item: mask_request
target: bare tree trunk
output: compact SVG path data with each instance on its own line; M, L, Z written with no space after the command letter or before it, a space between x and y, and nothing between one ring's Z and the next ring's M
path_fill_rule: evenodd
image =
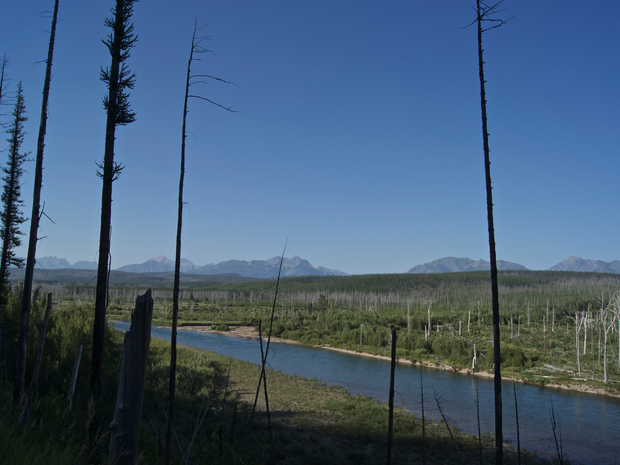
M48 104L56 29L59 0L55 0L46 67L41 114L37 145L37 152L35 164L35 175L32 210L30 226L28 249L25 271L20 319L20 328L18 341L17 364L15 377L14 398L18 399L25 389L25 370L27 341L31 304L31 299L37 241L38 228L41 215L40 208L40 197L42 184L43 159L47 122Z
M45 342L47 326L52 306L52 293L48 293L46 309L43 321L40 328L39 340L35 365L33 372L33 376L28 391L28 398L24 415L24 424L27 424L29 413L35 390L37 389L38 377L41 365Z
M169 410L166 449L166 465L171 464L172 442L172 434L175 409L176 357L177 359L176 346L179 300L180 276L180 265L181 259L183 194L185 167L186 127L188 108L188 100L190 83L191 69L195 44L197 26L195 22L189 59L188 58L184 102L182 124L182 132L181 155L178 197L177 227L173 294L173 318L171 340L171 358L169 388Z
M425 431L425 417L424 400L423 377L423 368L420 368L420 381L421 399L422 433L422 464L425 465L425 436L426 438Z
M189 94L191 76L191 68L195 53L202 53L206 51L200 46L200 42L205 39L195 36L198 29L196 19L195 24L187 67L182 124L182 131L181 154L178 199L177 225L173 295L173 317L171 339L171 358L169 388L169 408L165 464L170 465L172 457L172 439L175 409L176 381L176 363L177 355L176 348L179 302L180 274L182 230L183 190L184 186L185 164L186 132L188 108L188 98L194 97L214 102L199 96ZM213 78L222 81L221 79Z
M67 397L68 405L67 410L71 411L72 405L72 398L75 391L75 387L77 379L80 362L83 348L83 344L79 344L76 351L76 356L74 362L68 393Z
M388 442L387 461L387 465L391 465L393 438L393 420L394 398L394 380L395 376L396 354L396 343L397 339L396 330L393 328L391 335L391 362L390 379L389 402L388 432Z
M484 151L487 200L487 208L491 277L494 347L494 383L495 405L495 463L499 465L503 464L503 439L501 387L500 329L499 310L499 299L496 254L496 249L494 229L492 192L490 166L490 152L488 138L486 100L482 38L483 30L482 25L483 15L490 13L482 10L480 0L477 0L478 51L480 90L482 118L483 145Z
M516 430L517 428L517 445L518 461L518 465L521 465L521 461L520 440L519 419L518 412L518 407L516 391L516 384L514 380L513 381L513 388L515 404Z
M150 288L144 295L137 297L130 328L125 334L114 419L110 425L111 434L110 436L109 465L135 465L138 452L138 445L144 390L146 382L146 369L151 336L151 324L153 312L153 301Z

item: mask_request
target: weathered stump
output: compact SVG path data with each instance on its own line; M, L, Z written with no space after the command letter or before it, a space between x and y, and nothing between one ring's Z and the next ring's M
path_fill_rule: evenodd
M111 432L109 454L109 465L134 465L138 454L138 443L144 390L146 378L146 367L151 335L151 326L153 310L153 301L150 289L143 295L137 297L135 309L132 314L131 328L125 333L123 352L114 419L110 426Z

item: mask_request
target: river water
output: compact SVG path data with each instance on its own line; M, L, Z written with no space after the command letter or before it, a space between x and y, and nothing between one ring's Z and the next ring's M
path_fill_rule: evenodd
M521 446L545 455L555 455L556 448L551 425L551 406L555 415L557 437L561 439L564 456L578 463L591 464L615 464L620 457L620 399L532 385L516 384ZM477 434L476 407L476 388L479 396L481 430L485 432L494 432L494 392L492 379L402 364L397 364L395 376L395 403L417 413L421 412L420 388L423 381L425 414L436 419L441 417L435 399L439 398L445 416L460 429ZM348 388L350 393L370 396L382 402L388 402L390 362L382 360L313 347L271 342L268 363L274 370L320 380L330 384ZM178 343L214 352L258 364L260 363L260 350L258 341L214 334L180 330L177 339ZM516 446L517 440L513 383L502 381L504 440ZM171 329L153 327L152 336L170 341ZM129 330L129 322L113 322L115 328Z

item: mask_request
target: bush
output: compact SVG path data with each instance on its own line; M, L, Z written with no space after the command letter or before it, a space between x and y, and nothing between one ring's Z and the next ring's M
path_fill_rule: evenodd
M500 356L501 362L504 367L523 367L528 359L520 348L503 346L501 347Z

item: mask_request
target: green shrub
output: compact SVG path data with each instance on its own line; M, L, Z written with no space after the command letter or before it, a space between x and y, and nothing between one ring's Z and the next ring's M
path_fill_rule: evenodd
M428 359L431 353L428 349L424 348L420 348L422 349L416 349L413 353L413 357L417 359Z
M514 347L502 346L500 352L500 357L502 365L506 367L523 367L528 359L523 352L522 349Z

